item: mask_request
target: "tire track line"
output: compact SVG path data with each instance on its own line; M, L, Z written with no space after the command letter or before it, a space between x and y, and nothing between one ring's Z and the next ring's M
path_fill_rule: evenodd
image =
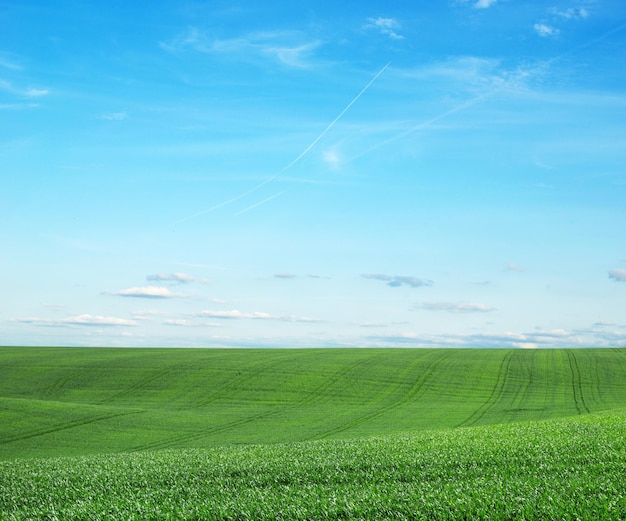
M278 407L258 414L237 419L218 426L206 428L196 432L184 433L153 442L136 446L128 451L132 452L150 450L163 449L202 439L209 436L234 429L251 423L268 419L305 404L316 402L318 397L314 396L310 399L306 399L296 404ZM324 382L320 387L325 389L331 386L356 367L373 360L372 356L368 357L342 369L330 377L329 382ZM218 390L215 394L223 395L236 388L236 384L240 384L250 380L258 375L258 371L247 371L234 381L224 388ZM276 368L278 360L272 359L272 361L261 365L262 369L270 367ZM381 356L379 353L376 357ZM214 395L210 396L215 399Z
M376 409L361 415L337 427L323 433L319 438L325 438L345 431L356 426L361 425L398 408L412 400L416 399L426 391L425 385L440 364L452 354L449 350L444 353L436 352L439 358L428 365L418 376L408 389L400 397L390 404ZM411 370L414 366L422 364L424 360L420 358L405 371L405 374Z
M119 417L137 414L143 411L130 411L126 412L109 414L104 414L99 416L68 422L60 423L40 429L7 437L0 440L0 445L37 437L53 433L71 429L82 426Z
M574 402L576 408L579 414L583 414L583 408L586 413L591 412L585 401L580 370L576 357L573 351L567 349L567 353L572 377L572 387Z
M474 425L479 421L494 407L501 397L506 384L510 366L514 351L509 351L503 358L498 372L496 382L489 396L483 405L480 407L465 420L456 427L465 427Z

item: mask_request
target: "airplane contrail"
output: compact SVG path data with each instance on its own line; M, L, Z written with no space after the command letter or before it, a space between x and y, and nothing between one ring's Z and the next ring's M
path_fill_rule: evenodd
M390 61L378 71L378 72L348 104L328 126L293 160L278 173L264 180L255 186L227 200L217 204L209 208L178 220L175 224L188 221L196 218L228 205L254 192L279 178L305 156L344 115L359 99L383 73L390 65ZM285 190L260 202L246 208L234 214L239 215L270 200L283 194Z
M427 120L419 123L407 129L378 143L366 150L350 158L347 162L350 162L357 159L378 149L401 139L419 130L426 128L435 123L457 112L464 110L501 90L500 87L492 90L470 99L450 109Z
M233 214L237 216L246 213L246 212L271 200L278 197L287 191L288 190L284 190L282 191L277 193L265 199L239 211L237 213Z
M346 162L351 162L382 147L404 138L413 133L428 127L437 122L455 113L466 109L484 100L485 99L505 90L506 86L498 86L486 92L463 102L456 106L427 120L417 124L395 135L383 140L366 150L348 159ZM563 53L542 62L538 66L525 72L528 74L532 74L542 67L549 67L560 60L597 43L616 33L620 32L626 29L626 24L622 24L610 30ZM518 73L517 77L523 77L524 73Z
M391 62L388 62L370 81L352 100L340 113L326 128L305 150L274 177L275 179L288 170L310 151L317 143L337 122L368 89L389 66Z

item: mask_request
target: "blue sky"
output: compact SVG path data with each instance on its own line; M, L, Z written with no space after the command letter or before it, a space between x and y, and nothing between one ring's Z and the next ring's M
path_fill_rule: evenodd
M0 345L174 346L626 346L626 15L621 0L530 2L495 0L320 2L253 1L53 2L23 0L0 3L0 233L2 237L0 323Z

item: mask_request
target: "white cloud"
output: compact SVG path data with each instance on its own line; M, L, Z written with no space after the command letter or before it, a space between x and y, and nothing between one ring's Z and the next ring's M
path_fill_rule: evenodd
M376 322L367 322L369 323L365 323L359 324L359 327L364 328L383 328L388 327L388 324Z
M135 326L138 324L133 320L131 320L113 317L95 316L84 314L68 318L62 322L75 325L85 325L89 326L93 325L104 326Z
M579 20L586 19L589 15L589 11L582 7L574 7L563 10L553 7L548 10L550 20L555 23L549 24L544 20L538 23L534 24L533 29L542 37L555 37L559 35L561 31L557 26L564 21Z
M218 311L220 310L205 310L198 313L197 316L221 319L276 319L272 315L262 312L257 312L245 313L238 310Z
M115 112L111 113L106 113L101 115L99 119L103 119L111 121L122 121L128 118L128 114L124 112Z
M285 322L291 322L312 323L319 322L319 320L309 317L298 317L291 315L284 315L278 316L263 312L256 311L252 312L244 312L237 310L229 310L225 311L215 310L204 310L194 315L199 317L219 319L230 320L239 320L243 319L260 320L271 320Z
M389 287L399 287L405 285L412 287L432 286L433 282L430 280L426 280L411 276L405 276L381 274L362 274L361 277L369 279L378 280L386 282Z
M184 296L184 295L172 293L168 288L157 286L147 286L143 287L134 287L114 292L108 293L108 294L125 297L147 298L162 299L180 297Z
M184 284L195 282L196 279L192 276L184 273L176 272L171 273L160 273L149 275L145 278L150 281L167 282L171 282L175 283Z
M15 87L11 83L4 80L0 80L0 89L4 90L10 93L21 97L30 98L35 98L44 96L48 94L50 90L31 87L24 89L19 88Z
M334 170L338 169L342 161L340 156L336 150L325 150L322 155L322 161L326 164L332 169Z
M552 8L549 12L552 14L568 20L575 19L583 19L589 17L589 12L584 8L569 8L565 10L560 10L556 8Z
M521 267L518 265L514 263L510 263L506 265L505 271L516 272L520 272L520 273L525 271L525 268Z
M431 346L442 347L501 347L524 348L553 347L587 347L591 345L601 346L622 345L626 340L626 335L610 333L604 333L600 335L577 332L572 332L561 329L555 330L538 330L534 332L488 332L468 335L458 334L445 335L414 333L410 332L392 336L369 337L385 344L382 345L407 345L425 347Z
M463 302L459 303L449 302L426 302L416 307L431 311L443 311L453 313L481 313L494 311L495 308L479 303L475 303Z
M293 273L289 272L281 272L274 274L275 279L276 278L285 279L290 279L297 278L297 275Z
M97 316L87 314L83 314L79 315L57 320L53 319L35 318L28 318L12 319L13 322L17 322L43 326L63 326L67 325L84 326L137 326L137 321L115 317Z
M610 278L620 282L626 282L626 269L613 269L615 270L610 270L608 273Z
M548 37L557 36L560 32L560 30L552 26L548 25L544 23L536 23L533 27L538 34L542 37Z
M34 108L39 107L39 104L33 103L13 103L9 104L0 104L0 110L16 110Z
M61 304L49 303L50 302L45 302L41 304L44 307L55 310L61 310L65 308L65 305Z
M497 3L497 0L477 0L475 4L473 4L474 9L475 8L482 9L488 8L493 5Z
M45 89L32 88L28 88L24 91L23 92L23 96L31 98L32 97L40 97L49 94L49 90Z
M478 96L468 100L452 110L454 112L470 106L495 91L510 91L515 92L526 89L527 84L534 74L539 72L537 68L520 67L516 69L504 69L501 60L469 55L447 57L441 61L424 64L404 72L407 77L434 82L445 81L446 87L452 82L458 84L459 89L467 90ZM431 123L437 121L440 117L430 120Z
M140 321L149 321L158 316L164 315L163 311L153 310L142 310L144 311L139 311L132 313L133 318Z
M275 47L269 46L260 50L261 52L271 57L275 57L282 63L289 66L299 68L305 68L309 66L308 57L320 44L320 42L311 42L297 46Z
M21 66L13 62L2 57L0 57L0 67L2 67L13 70L22 70Z
M184 327L193 327L199 325L187 319L169 319L162 322L166 325Z
M227 304L231 302L229 300L215 297L214 298L210 298L210 300L212 303L219 304Z
M399 23L393 18L378 17L376 18L368 18L367 20L368 24L364 25L364 29L373 29L377 30L382 34L390 38L395 40L399 40L404 39L404 36L396 32L396 29L399 29Z

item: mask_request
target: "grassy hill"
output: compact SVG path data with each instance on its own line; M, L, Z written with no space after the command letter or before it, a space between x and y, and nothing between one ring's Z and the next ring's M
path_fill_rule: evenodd
M0 348L0 459L135 451L168 448L193 448L238 443L272 443L334 438L350 438L413 431L547 419L609 410L626 405L626 350L596 349L557 350L431 349L263 349L254 350L160 349Z
M0 348L0 520L46 519L625 519L626 507L626 351L617 349L532 350L342 349L256 350Z

